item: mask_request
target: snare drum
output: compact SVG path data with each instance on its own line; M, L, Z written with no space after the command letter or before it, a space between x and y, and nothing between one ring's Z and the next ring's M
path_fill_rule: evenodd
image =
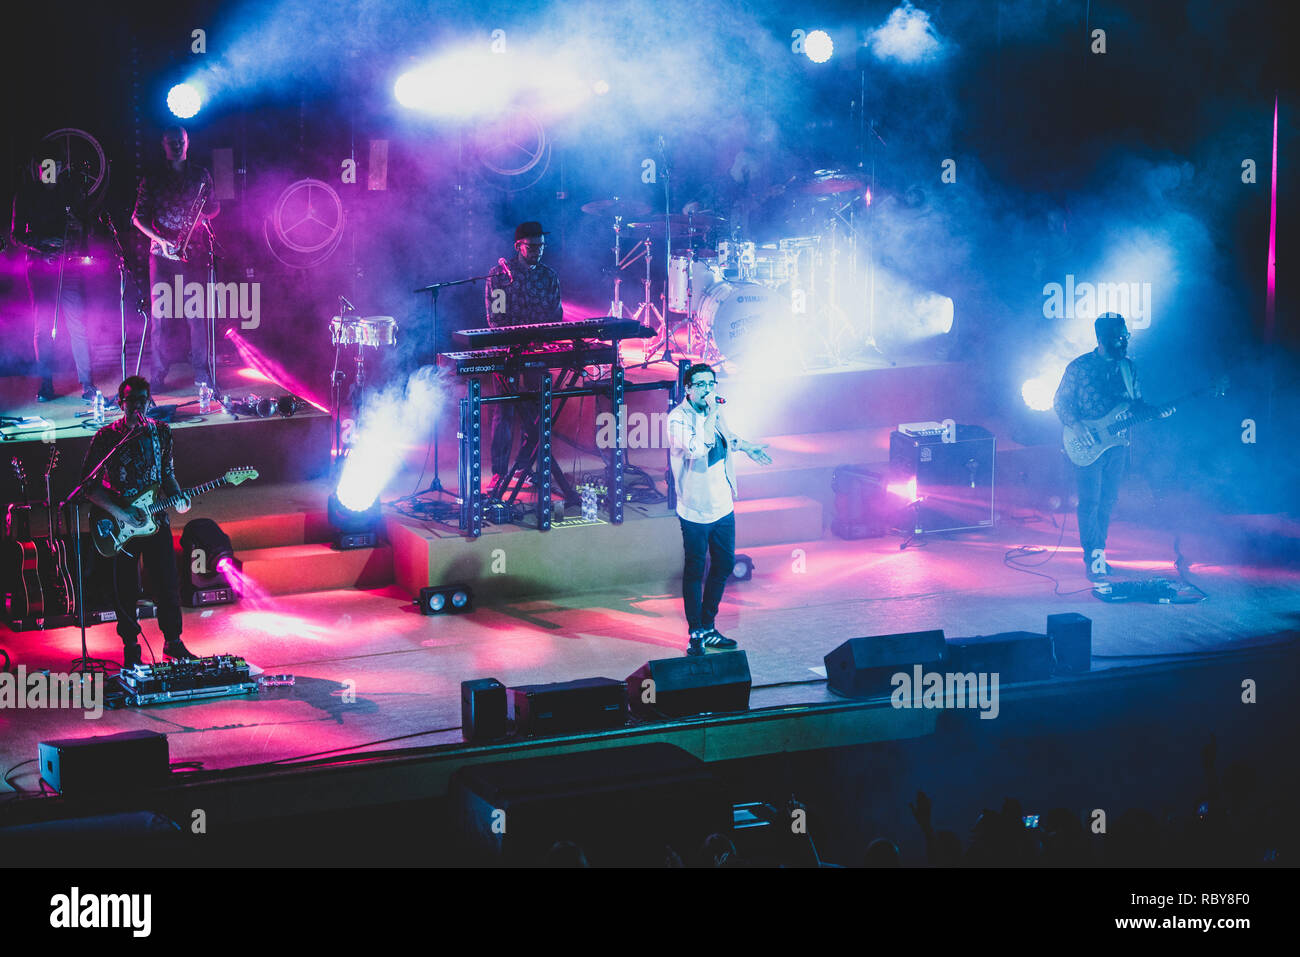
M383 346L391 346L396 344L398 327L394 318L387 316L371 316L357 319L358 333L358 341L360 345L376 348Z
M695 259L692 254L673 254L669 262L667 300L668 310L678 313L688 313L687 279L688 273L690 277L690 299L694 304L698 304L706 290L717 282L716 267L713 262Z

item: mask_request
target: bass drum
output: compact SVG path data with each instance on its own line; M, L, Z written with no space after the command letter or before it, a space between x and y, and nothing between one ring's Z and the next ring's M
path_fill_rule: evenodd
M789 346L785 343L789 305L787 298L775 290L758 283L748 282L720 282L709 288L700 301L698 315L702 326L712 332L714 344L729 362L752 367L770 364L778 365L791 357Z

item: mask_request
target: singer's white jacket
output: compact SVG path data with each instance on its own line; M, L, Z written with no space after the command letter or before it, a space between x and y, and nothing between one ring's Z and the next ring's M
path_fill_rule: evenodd
M720 520L732 512L737 490L732 456L738 451L741 439L730 430L721 411L717 417L717 431L710 435L704 428L705 415L697 412L685 398L668 416L667 425L672 474L677 496L676 512L681 518L691 522L707 524ZM715 443L725 439L723 459L710 468L709 457Z

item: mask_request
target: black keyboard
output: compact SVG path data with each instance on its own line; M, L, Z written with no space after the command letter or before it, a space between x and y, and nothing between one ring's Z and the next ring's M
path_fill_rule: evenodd
M613 364L616 356L613 344L597 344L573 348L559 348L523 351L504 347L442 353L441 358L455 365L456 376L467 376L546 369L573 368L591 365Z
M506 346L583 339L609 340L652 337L656 332L633 319L617 319L608 316L595 319L472 329L458 330L453 333L454 340L463 345L478 349L494 346Z

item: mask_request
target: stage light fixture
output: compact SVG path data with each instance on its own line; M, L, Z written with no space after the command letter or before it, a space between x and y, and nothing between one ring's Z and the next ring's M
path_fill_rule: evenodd
M808 33L804 42L804 53L815 63L823 63L830 59L833 53L834 45L830 36L824 30L815 30Z
M739 581L747 581L751 580L753 575L754 563L751 557L745 554L737 553L734 557L733 567L729 577L734 580Z
M230 538L213 519L200 518L189 521L185 526L180 539L182 558L188 572L182 576L181 594L183 602L189 607L236 603L241 598L240 583L242 562L236 558Z
M301 400L297 396L289 395L282 395L276 402L276 411L283 417L292 417L301 408L302 404Z
M327 504L328 519L335 532L334 544L340 550L376 547L378 543L378 529L382 522L382 506L377 496L364 506L355 508L347 506L340 500L337 490L330 495Z
M601 96L608 94L610 90L610 86L608 82L602 79L597 81L593 85L593 91L596 95Z
M472 591L466 584L451 584L439 586L429 586L421 589L416 599L421 613L427 615L468 613L473 610Z
M195 87L187 83L181 83L172 87L167 94L167 105L170 111L177 117L183 119L189 119L198 113L202 105L201 96Z

